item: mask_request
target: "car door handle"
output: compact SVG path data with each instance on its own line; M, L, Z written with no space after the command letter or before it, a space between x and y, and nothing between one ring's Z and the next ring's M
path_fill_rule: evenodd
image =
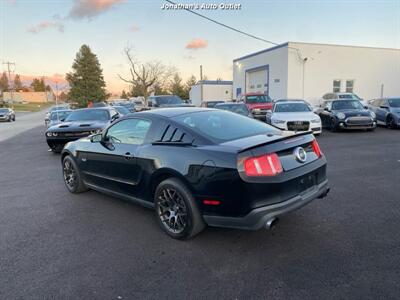
M124 155L124 159L129 160L133 159L134 158L134 154L133 156L130 152L126 152Z

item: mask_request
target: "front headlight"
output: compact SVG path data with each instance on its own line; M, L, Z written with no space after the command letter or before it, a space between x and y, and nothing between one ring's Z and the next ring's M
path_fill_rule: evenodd
M372 118L376 118L376 114L374 112L370 111L370 114Z
M52 132L48 132L47 131L46 136L49 137L53 136L53 133Z
M344 113L337 113L338 114L336 116L340 119L345 119L345 117L346 117Z
M262 111L260 109L256 108L257 109L253 109L252 112L255 113L259 113Z
M313 119L312 118L311 123L320 123L321 122L320 118L315 118L317 119Z
M277 124L282 124L286 122L283 120L276 119L272 119L272 123Z

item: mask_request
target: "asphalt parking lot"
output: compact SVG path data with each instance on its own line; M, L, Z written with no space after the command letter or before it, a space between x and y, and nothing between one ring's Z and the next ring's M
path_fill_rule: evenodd
M173 240L162 233L150 211L136 205L118 200L93 191L78 195L68 193L62 180L60 157L48 152L44 137L44 127L40 126L0 142L0 299L136 299L177 298L218 299L399 299L400 292L400 131L379 128L374 132L325 133L318 139L329 163L328 174L332 191L326 199L318 200L284 218L272 232L264 230L252 232L214 228L209 228L195 238L185 242Z

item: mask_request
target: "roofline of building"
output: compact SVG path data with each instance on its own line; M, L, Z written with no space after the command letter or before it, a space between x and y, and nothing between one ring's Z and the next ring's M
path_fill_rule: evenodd
M221 80L201 80L203 81L198 81L195 85L203 84L204 86L204 84L215 85L233 85L233 81Z
M241 60L245 59L275 50L281 48L285 47L289 47L292 48L292 45L295 44L314 45L321 46L327 46L344 47L357 48L372 49L391 50L395 50L400 51L400 49L396 48L375 47L366 46L346 45L333 44L319 43L298 42L294 42L290 41L285 43L256 52L237 58L233 60L234 63Z
M288 46L289 42L288 42L272 47L256 52L249 54L233 60L233 62L239 61L244 59L248 58L264 53L268 52L284 47Z

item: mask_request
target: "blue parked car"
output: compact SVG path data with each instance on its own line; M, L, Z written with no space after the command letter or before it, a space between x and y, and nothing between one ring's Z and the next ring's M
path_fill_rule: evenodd
M377 120L378 124L387 126L389 128L395 128L400 127L400 97L396 98L384 98L376 99L369 101L369 109L375 113Z

